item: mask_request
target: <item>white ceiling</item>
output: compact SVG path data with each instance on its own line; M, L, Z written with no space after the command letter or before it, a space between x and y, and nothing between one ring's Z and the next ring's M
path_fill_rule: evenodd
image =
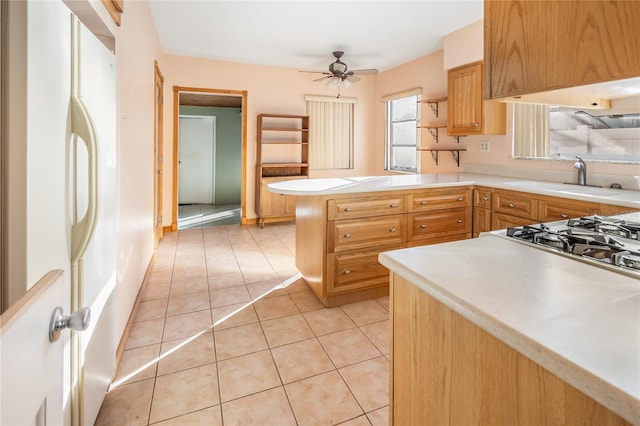
M383 71L426 55L442 48L444 35L477 21L483 18L483 0L365 1L286 1L148 0L165 53L238 62L289 67L304 70L325 70L334 59L331 52L338 49L345 52L343 60L351 70L373 68Z

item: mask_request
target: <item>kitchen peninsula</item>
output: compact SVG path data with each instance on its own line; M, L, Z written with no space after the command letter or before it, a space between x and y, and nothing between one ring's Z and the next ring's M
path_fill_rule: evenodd
M391 376L390 407L392 424L582 424L607 425L640 424L640 284L639 279L489 234L476 239L382 253L379 261L391 270Z
M378 255L383 252L408 247L467 239L480 232L512 226L590 214L610 215L640 210L640 191L617 190L467 173L400 175L294 180L268 185L269 191L285 195L296 195L296 265L311 288L326 306L334 306L386 295L389 291L389 271L378 262Z

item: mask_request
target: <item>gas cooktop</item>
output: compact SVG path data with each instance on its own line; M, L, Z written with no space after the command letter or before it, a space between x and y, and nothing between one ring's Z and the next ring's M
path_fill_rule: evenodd
M640 220L635 221L637 214L612 217L590 216L557 222L536 224L516 227L494 232L494 234L514 239L520 242L533 245L537 248L548 250L635 277L640 277Z

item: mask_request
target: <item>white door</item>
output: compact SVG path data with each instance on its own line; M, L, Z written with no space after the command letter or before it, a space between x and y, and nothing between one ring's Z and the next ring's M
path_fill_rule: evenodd
M115 57L87 30L81 26L61 0L48 1L10 2L10 8L25 8L22 19L10 23L26 29L26 183L27 201L24 207L26 251L25 256L26 282L22 283L31 301L19 314L27 324L28 332L2 328L2 410L0 424L93 424L114 370L117 340L112 332L115 282L115 213L117 205L115 174L116 166L115 131ZM66 314L85 306L90 307L92 316L90 327L84 334L65 332L59 341L51 343L42 338L42 329L47 330L55 306L61 306ZM8 391L11 387L20 388L23 381L10 381L4 372L29 370L33 366L47 365L48 374L36 369L24 378L36 387L24 393ZM32 290L40 286L40 278L52 270L62 270L61 274L50 287L51 296L34 297ZM23 421L4 421L12 412L4 407L25 408L21 414ZM46 417L37 417L42 406ZM49 384L59 374L62 380ZM47 395L44 407L42 395Z
M215 117L209 116L180 116L179 123L179 204L214 204L214 191L215 137Z
M64 354L69 342L69 334L64 332L58 341L50 342L48 328L53 310L57 307L65 307L68 313L69 299L69 290L68 279L61 270L49 272L37 283L17 302L0 316L1 327L0 332L0 425L54 425L69 424L64 419L64 395L63 388L65 369L61 368L64 364Z

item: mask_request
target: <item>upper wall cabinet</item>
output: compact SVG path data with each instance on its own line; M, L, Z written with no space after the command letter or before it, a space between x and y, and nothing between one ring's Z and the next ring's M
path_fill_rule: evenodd
M484 22L485 54L484 99L497 99L615 80L640 76L640 38L638 32L640 21L640 4L635 1L545 1L520 0L485 0Z
M448 99L447 122L447 134L454 136L478 135L487 134L506 134L506 107L504 103L493 101L484 101L482 96L483 74L483 65L481 61L449 70L448 75Z

